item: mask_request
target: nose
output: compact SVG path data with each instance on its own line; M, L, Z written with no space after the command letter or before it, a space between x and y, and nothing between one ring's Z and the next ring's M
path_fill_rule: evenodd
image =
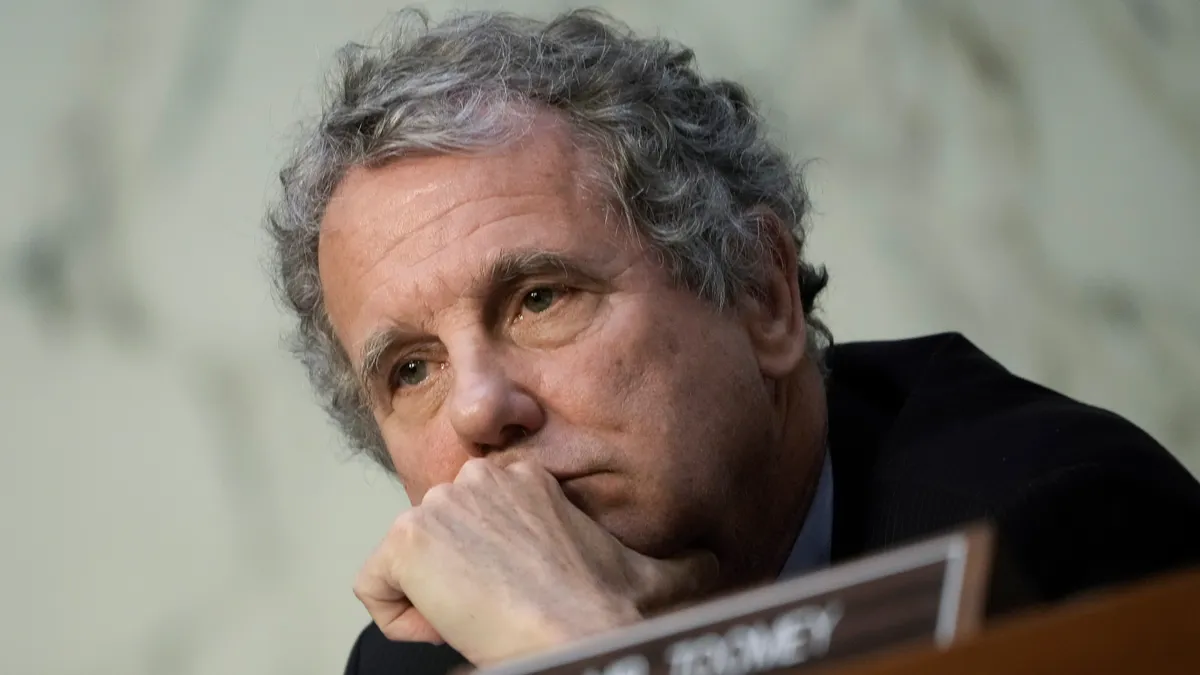
M540 430L545 421L543 408L531 393L512 379L505 369L499 354L478 344L458 352L457 359L452 356L453 382L449 403L452 426L472 454L480 456L502 449Z

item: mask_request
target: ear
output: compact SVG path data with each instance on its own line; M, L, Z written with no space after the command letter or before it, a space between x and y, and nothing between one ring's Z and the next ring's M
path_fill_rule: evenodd
M766 243L762 264L766 267L765 283L758 295L743 299L743 319L763 376L779 379L793 372L804 359L806 348L806 323L798 286L798 263L795 245L789 229L773 211L763 208L755 212Z

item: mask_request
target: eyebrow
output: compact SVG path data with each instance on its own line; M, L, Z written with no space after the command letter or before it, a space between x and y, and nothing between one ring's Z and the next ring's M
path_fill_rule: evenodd
M374 399L374 389L372 385L381 375L384 359L396 346L405 341L409 333L396 327L390 326L373 332L364 343L360 353L358 376L361 388L367 393L369 399Z
M555 277L581 284L596 287L607 285L607 279L587 270L575 261L559 253L543 250L517 250L501 252L493 256L484 266L482 272L472 279L467 295L479 295L486 298L485 314L495 313L498 292L509 289L527 279L539 277ZM368 337L359 352L358 376L364 391L371 397L374 390L372 384L381 376L386 357L398 346L416 337L412 331L393 324L377 330Z

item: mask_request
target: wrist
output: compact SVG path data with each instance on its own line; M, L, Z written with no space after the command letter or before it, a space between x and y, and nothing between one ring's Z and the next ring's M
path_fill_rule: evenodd
M596 596L560 607L556 620L549 622L546 634L549 643L554 646L563 644L638 623L645 618L632 600L618 595L597 594Z
M635 624L644 620L645 616L634 601L626 597L614 595L605 597L599 604L597 615L603 630L610 630Z

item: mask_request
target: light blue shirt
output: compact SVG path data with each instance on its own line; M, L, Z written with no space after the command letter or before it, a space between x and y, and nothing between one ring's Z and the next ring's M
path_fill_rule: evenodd
M828 566L830 561L832 541L833 501L833 485L831 459L828 450L826 450L818 485L804 522L779 578L781 580L793 577Z

